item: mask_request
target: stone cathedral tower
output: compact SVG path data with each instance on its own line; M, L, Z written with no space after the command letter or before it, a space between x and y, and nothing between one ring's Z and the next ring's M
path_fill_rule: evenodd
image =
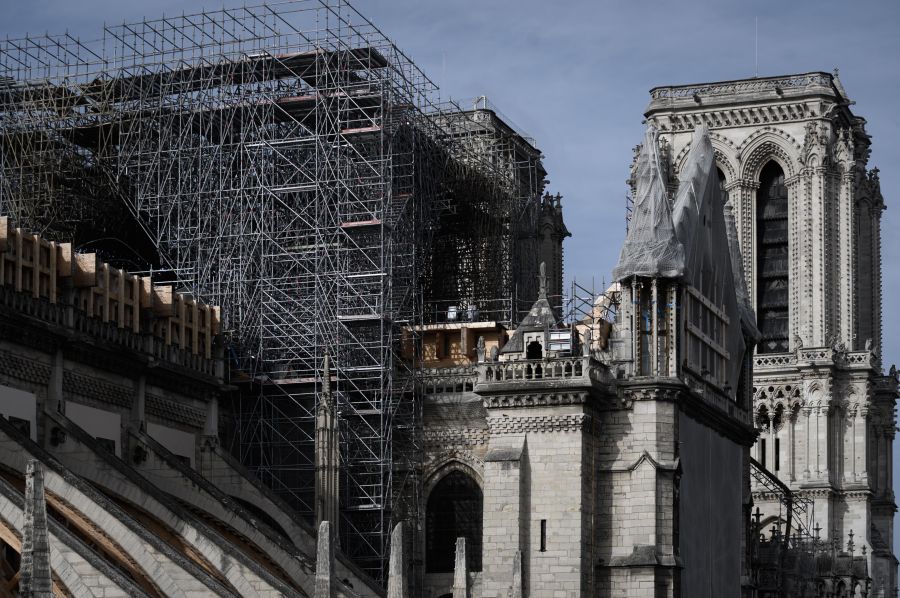
M785 483L795 496L807 502L822 539L845 542L851 531L868 552L873 583L869 596L896 596L897 564L893 549L892 447L895 425L896 369L884 376L881 354L880 216L884 208L877 169L868 167L870 139L863 118L855 116L837 74L814 73L652 89L646 119L661 131L662 146L675 182L688 154L693 130L703 124L710 128L721 185L735 219L751 303L757 315L761 337L754 359L753 414L760 434L752 456ZM772 525L784 519L777 502L757 487L752 497Z

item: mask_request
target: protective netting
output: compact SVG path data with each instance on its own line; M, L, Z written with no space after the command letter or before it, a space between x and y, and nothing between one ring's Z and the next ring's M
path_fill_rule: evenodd
M720 305L731 321L724 331L723 346L728 351L727 382L733 393L738 388L744 353L746 348L741 325L732 325L744 317L735 288L736 280L733 271L729 239L718 177L715 167L714 152L707 127L701 125L694 132L689 152L679 180L679 186L673 210L673 222L676 236L684 248L684 280L716 305Z
M740 248L735 220L730 203L726 203L724 207L724 213L730 253L735 292L740 311L745 334L756 341L760 339L760 333L756 323L756 318L746 281L742 255Z
M675 234L669 202L666 196L666 184L659 155L658 132L654 127L648 126L643 144L637 160L634 209L628 233L617 264L613 271L613 281L621 281L632 276L661 277L680 277L684 271L684 249Z

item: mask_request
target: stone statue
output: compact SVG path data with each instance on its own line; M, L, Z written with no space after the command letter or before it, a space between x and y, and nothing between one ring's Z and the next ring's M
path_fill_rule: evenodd
M494 362L498 361L499 351L499 349L497 345L493 345L490 352L490 359L493 363Z
M541 261L539 268L539 297L546 297L547 290L547 286L546 267L545 262Z
M889 373L890 376L895 379L897 378L897 368L895 364L892 364Z
M584 332L583 336L582 345L583 356L590 356L592 347L592 329L589 327L587 327Z
M485 355L486 351L485 340L483 336L479 336L476 347L477 357L477 362L482 364L485 360Z

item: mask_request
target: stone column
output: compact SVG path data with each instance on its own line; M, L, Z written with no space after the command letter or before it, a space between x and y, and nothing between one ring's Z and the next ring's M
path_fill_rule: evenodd
M47 393L47 409L52 412L65 413L63 391L64 361L63 350L61 347L56 349L53 358Z
M795 410L791 409L788 412L788 452L788 478L791 482L795 480L795 437L796 415Z
M868 411L867 407L861 407L858 412L855 422L856 434L856 441L859 445L858 449L859 459L859 465L856 470L857 481L867 483L868 481L868 445L867 441L868 435L867 433Z
M851 442L851 457L850 480L854 482L856 481L858 476L857 471L856 455L857 453L856 449L857 437L858 408L854 406L851 412L851 417L849 422Z
M658 286L657 279L653 277L652 282L651 313L652 339L652 347L649 355L651 362L651 373L654 377L659 375L659 350L658 327Z
M130 415L130 424L135 428L141 431L146 431L146 420L145 416L146 408L146 376L142 373L134 382L134 393L132 407Z
M812 436L811 432L812 424L812 408L808 406L802 407L805 420L806 436L805 459L803 476L807 481L810 477L812 472L811 465L811 446Z
M822 433L821 426L821 406L814 407L815 419L814 423L815 429L814 437L815 441L815 464L814 475L815 479L820 479L822 471L821 462L821 437Z
M642 357L641 354L641 336L642 332L640 306L640 291L637 282L637 277L633 277L631 285L631 304L630 308L632 315L632 348L633 370L634 375L642 375L641 368Z
M527 456L524 435L504 435L491 438L484 465L483 541L482 598L507 598L512 579L513 563L524 542L522 526L522 521L527 515L524 503L527 498L523 489Z
M769 412L768 448L766 458L766 462L764 465L767 470L774 473L776 468L774 467L775 461L775 422L774 418L775 414L774 409Z

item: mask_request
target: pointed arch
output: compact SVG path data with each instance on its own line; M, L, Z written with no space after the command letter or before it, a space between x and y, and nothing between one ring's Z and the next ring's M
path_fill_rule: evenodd
M448 573L453 572L455 561L455 545L457 537L465 537L470 571L481 571L482 552L483 494L481 487L476 479L466 471L467 467L452 467L448 465L441 473L436 482L430 479L430 490L427 496L425 519L425 567L427 573Z
M758 181L763 167L772 161L776 162L781 168L788 179L796 175L798 171L796 156L800 154L801 146L792 136L779 129L772 127L765 127L754 132L742 143L737 152L737 156L740 163L740 178L745 180Z

